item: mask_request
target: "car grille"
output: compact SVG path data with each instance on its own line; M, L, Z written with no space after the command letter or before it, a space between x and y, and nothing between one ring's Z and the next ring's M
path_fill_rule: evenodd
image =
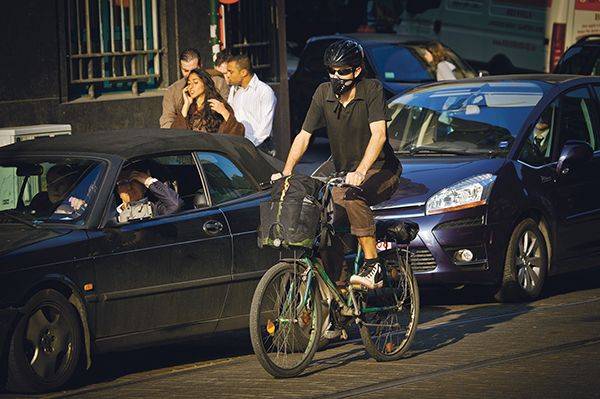
M434 270L436 267L436 262L431 252L427 249L418 249L416 250L411 250L412 254L410 260L411 258L411 267L414 272L422 272Z
M480 217L467 218L455 220L439 224L433 229L436 230L452 228L468 227L475 226L481 226L484 222L484 216L478 216Z

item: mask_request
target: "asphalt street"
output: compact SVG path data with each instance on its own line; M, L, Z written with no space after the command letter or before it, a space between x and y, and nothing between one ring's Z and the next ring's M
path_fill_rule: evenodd
M153 397L176 398L318 398L366 397L371 398L561 398L600 398L600 271L589 271L553 277L547 282L542 299L531 303L511 304L495 303L468 289L451 291L423 289L420 326L411 350L402 360L390 363L378 363L368 357L356 335L352 333L349 340L336 343L318 353L313 363L301 377L287 380L276 380L262 370L252 351L248 335L245 331L223 335L197 342L103 355L99 356L92 368L65 391L32 397L55 398L69 397L84 398L148 398ZM5 393L0 398L14 397Z

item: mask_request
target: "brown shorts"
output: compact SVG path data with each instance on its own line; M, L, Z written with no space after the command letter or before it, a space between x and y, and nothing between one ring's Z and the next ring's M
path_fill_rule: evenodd
M358 237L367 236L374 236L375 232L375 226L373 214L370 207L389 199L398 187L400 170L378 169L372 169L367 172L364 182L359 189L352 187L334 187L332 191L332 196L334 204L334 227L339 228L350 223L350 230L353 235Z

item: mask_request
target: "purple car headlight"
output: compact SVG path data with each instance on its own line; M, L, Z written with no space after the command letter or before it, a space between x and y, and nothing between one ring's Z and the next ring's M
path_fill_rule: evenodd
M487 204L493 184L497 176L490 174L484 174L467 178L441 190L428 199L426 206L426 214L429 215L455 211Z

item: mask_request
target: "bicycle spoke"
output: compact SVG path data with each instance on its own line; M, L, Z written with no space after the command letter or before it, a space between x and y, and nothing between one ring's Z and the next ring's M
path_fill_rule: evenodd
M289 269L287 269L272 278L263 295L259 310L260 318L259 324L262 337L262 344L265 354L276 367L283 369L292 369L305 360L310 347L307 343L300 345L302 341L311 342L314 331L314 303L310 299L302 304L307 286L302 280L302 274Z
M390 360L398 358L408 347L413 338L416 325L416 315L419 309L415 307L414 296L418 295L414 290L410 272L400 258L393 282L393 292L386 293L387 297L375 297L374 300L378 302L373 304L364 303L365 307L379 308L381 310L363 315L363 322L361 326L361 335L370 354L380 360ZM390 265L394 267L395 263Z

